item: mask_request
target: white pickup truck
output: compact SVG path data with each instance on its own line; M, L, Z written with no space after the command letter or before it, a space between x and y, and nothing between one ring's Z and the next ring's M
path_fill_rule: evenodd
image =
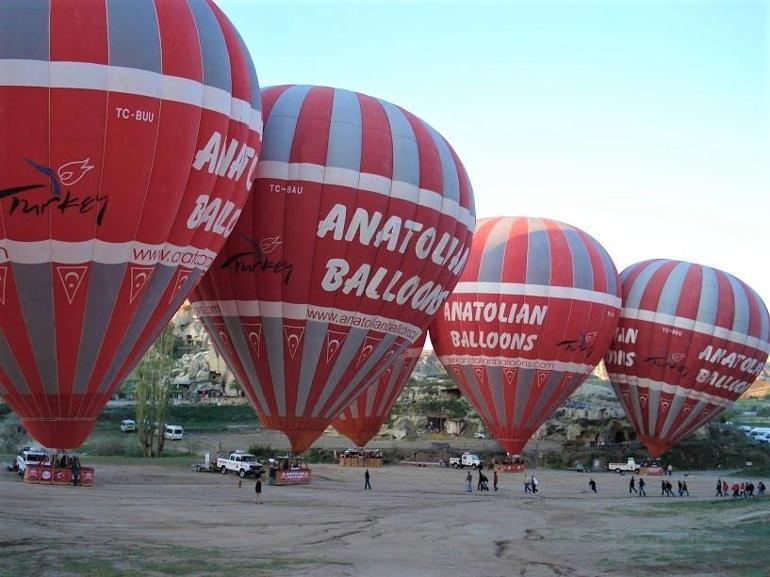
M611 462L608 467L610 471L613 471L617 473L628 472L639 473L640 469L640 464L636 463L634 457L629 457L626 462L613 463Z
M27 465L35 465L43 463L48 458L47 454L44 450L35 448L26 447L19 452L19 453L16 457L13 469L18 471L19 475L23 476L26 469Z
M460 468L469 467L473 469L481 468L483 466L483 462L477 454L465 453L460 457L451 457L449 460L449 465L454 468Z
M240 451L236 451L217 458L217 467L222 474L227 474L229 470L235 472L242 478L251 475L255 475L264 472L264 467L257 459L255 455L250 454Z

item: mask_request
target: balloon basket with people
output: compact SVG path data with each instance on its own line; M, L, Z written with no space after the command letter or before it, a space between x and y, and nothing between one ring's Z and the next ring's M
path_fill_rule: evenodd
M47 459L39 463L26 465L23 477L24 483L54 485L93 486L95 478L95 472L93 468L80 466L80 458L76 455L70 455L64 453L49 455Z
M290 455L275 458L271 458L269 462L268 479L268 484L276 486L311 484L312 479L312 472L304 458Z
M493 469L498 472L503 473L518 473L526 470L526 464L521 455L506 455L503 459L495 459L493 465Z
M377 449L367 449L358 448L354 449L347 449L339 455L339 465L345 467L376 468L381 468L383 465L383 455L381 451Z

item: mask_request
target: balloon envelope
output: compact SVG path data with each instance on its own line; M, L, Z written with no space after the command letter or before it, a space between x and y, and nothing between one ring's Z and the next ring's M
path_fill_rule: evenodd
M34 438L51 448L73 448L85 441L103 404L178 308L230 234L244 202L260 148L262 126L260 93L252 62L234 27L210 0L118 2L112 0L0 1L0 22L8 23L0 37L0 129L4 140L0 156L0 392Z
M605 364L616 392L640 438L654 456L660 456L678 441L720 413L744 392L762 371L769 352L770 320L766 306L753 290L734 276L716 269L692 263L661 259L636 263L622 272L623 308L610 351L605 358Z
M471 188L464 168L446 141L424 122L395 105L354 92L324 87L283 86L264 89L265 127L263 156L258 166L254 197L249 201L231 239L193 296L195 311L203 319L215 345L234 371L265 427L281 430L288 435L294 452L303 452L344 408L423 332L454 285L467 257L475 221Z
M420 358L427 333L423 333L415 343L401 353L398 359L372 383L362 391L354 401L332 422L332 426L355 443L357 447L363 447L379 432L382 425L392 409Z
M571 226L548 219L499 217L479 220L468 264L454 292L447 301L430 330L435 351L452 378L477 411L492 434L508 453L519 454L536 429L586 378L608 349L620 308L619 280L614 264L602 246L584 232Z

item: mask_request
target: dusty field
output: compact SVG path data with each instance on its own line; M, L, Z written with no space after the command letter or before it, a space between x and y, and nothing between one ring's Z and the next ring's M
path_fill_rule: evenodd
M687 476L692 498L660 498L660 478L650 478L649 498L628 497L627 478L610 473L594 475L599 487L598 496L588 493L588 474L535 470L542 490L538 496L523 495L521 474L501 476L500 492L465 494L463 471L394 466L372 471L373 491L363 492L363 470L317 465L312 486L265 488L263 505L253 505L253 481L245 481L240 489L236 477L189 472L185 466L101 465L97 465L98 485L92 488L30 486L20 482L15 474L0 472L0 575L18 577L91 577L244 575L394 577L462 575L471 577L620 576L635 575L770 576L770 500L716 502L711 498L716 476L704 472Z

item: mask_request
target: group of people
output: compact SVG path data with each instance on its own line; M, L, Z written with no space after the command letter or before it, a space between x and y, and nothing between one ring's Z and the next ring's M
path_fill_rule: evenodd
M646 492L645 487L646 487L646 483L643 477L639 477L638 484L638 491L637 488L637 483L634 476L632 475L629 482L629 494L635 493L639 496L646 496Z
M525 493L530 493L535 494L539 491L538 486L539 484L537 478L533 475L529 476L525 476L524 487Z
M766 492L766 486L763 481L759 481L756 486L752 481L744 482L740 482L734 481L731 485L727 481L720 478L717 482L715 497L726 497L731 496L735 498L752 498L756 496L761 497L765 496Z
M673 486L671 482L667 480L661 480L661 496L675 497L676 496L673 492ZM677 482L678 490L678 495L681 497L685 495L690 496L688 487L686 481L681 480Z
M75 455L70 456L65 453L55 454L51 456L50 466L62 469L70 469L72 485L80 486L80 478L81 466L79 457ZM46 463L44 460L44 466Z
M476 489L478 492L489 491L489 479L480 468L478 471L478 479ZM473 478L471 472L469 471L466 477L466 493L472 493L473 489ZM494 491L498 491L498 474L495 469L493 472L493 485Z

